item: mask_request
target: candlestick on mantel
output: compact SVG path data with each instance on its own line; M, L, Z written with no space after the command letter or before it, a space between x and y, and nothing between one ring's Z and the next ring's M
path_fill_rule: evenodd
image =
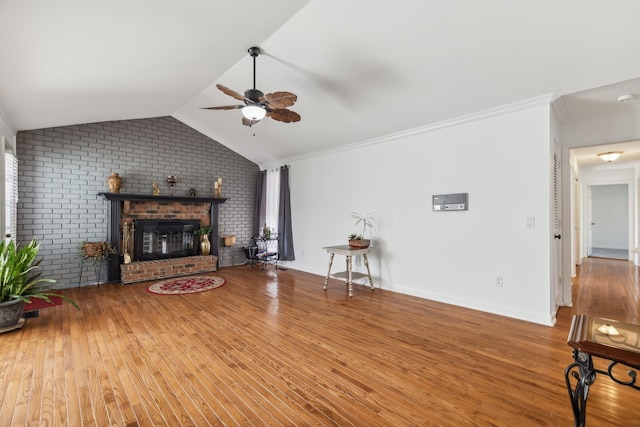
M221 197L222 191L222 180L223 179L219 178L214 182L214 197L219 198Z

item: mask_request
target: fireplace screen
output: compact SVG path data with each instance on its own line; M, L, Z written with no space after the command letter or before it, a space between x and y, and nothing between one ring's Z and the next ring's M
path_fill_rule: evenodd
M140 219L135 221L135 231L134 246L135 260L140 261L173 258L198 255L198 249L197 240L194 235L194 231L200 227L200 221L196 220L169 220L165 219L159 220Z

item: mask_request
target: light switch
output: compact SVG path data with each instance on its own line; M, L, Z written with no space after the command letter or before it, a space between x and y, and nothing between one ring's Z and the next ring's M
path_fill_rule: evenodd
M526 228L535 228L535 216L528 216L526 219Z

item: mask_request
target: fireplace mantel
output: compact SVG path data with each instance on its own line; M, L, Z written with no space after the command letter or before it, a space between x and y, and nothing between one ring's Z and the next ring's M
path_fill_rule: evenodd
M97 193L106 200L110 202L110 223L108 231L108 241L121 253L121 234L120 221L122 214L123 204L128 201L141 202L182 203L210 204L210 223L212 227L212 236L214 236L211 247L211 255L218 256L218 240L215 236L219 235L219 226L218 222L219 212L219 205L225 202L228 198L178 196L139 194L113 193ZM121 256L116 256L109 259L108 272L108 282L114 282L120 281L120 270Z
M137 194L115 193L107 193L103 192L97 194L107 200L128 201L149 201L151 200L167 202L181 202L204 203L223 204L228 198L200 197L179 196L161 195Z

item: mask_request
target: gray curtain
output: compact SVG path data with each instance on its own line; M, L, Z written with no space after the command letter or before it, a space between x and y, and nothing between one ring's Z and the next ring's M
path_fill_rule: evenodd
M278 241L278 248L279 260L291 261L295 260L292 231L290 198L289 179L289 166L285 165L280 168L279 210L278 227L279 238Z
M257 176L256 199L254 221L253 234L256 235L260 234L261 227L265 220L266 214L266 193L267 175L267 171L266 170L262 171L259 171Z

